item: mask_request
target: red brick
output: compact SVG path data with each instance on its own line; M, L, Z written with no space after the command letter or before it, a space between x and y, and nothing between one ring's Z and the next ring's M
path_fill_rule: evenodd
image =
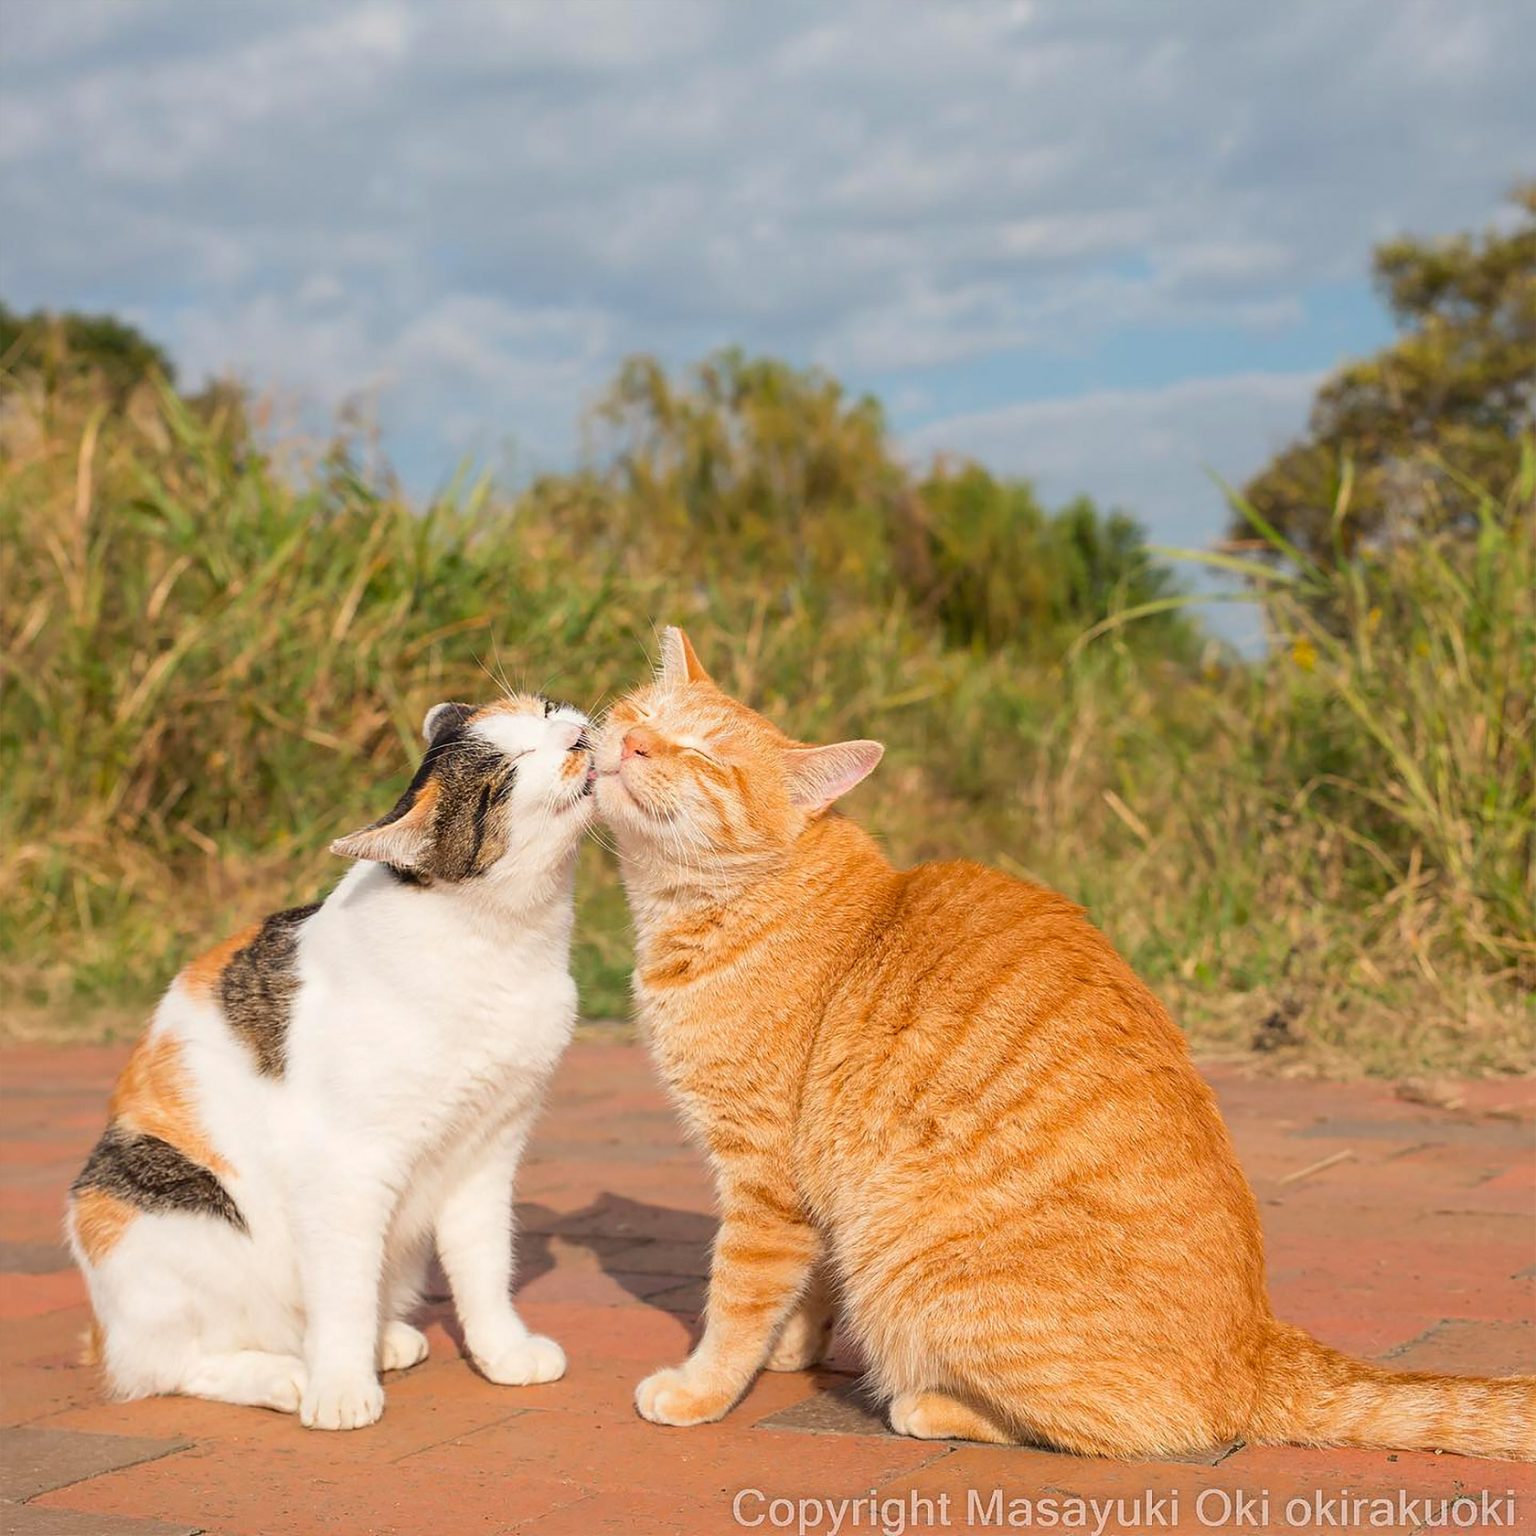
M84 1307L87 1301L84 1280L76 1270L50 1274L30 1275L7 1274L0 1277L0 1318L27 1318L72 1307Z
M562 1382L519 1390L483 1381L458 1355L451 1306L439 1301L423 1317L433 1351L427 1365L387 1380L387 1413L371 1430L340 1436L305 1431L292 1417L180 1399L103 1403L94 1374L74 1364L88 1316L79 1278L70 1270L0 1277L0 1356L6 1421L43 1428L192 1439L194 1448L164 1462L126 1468L42 1496L43 1507L243 1533L506 1531L662 1533L731 1531L730 1498L742 1487L813 1498L993 1487L1024 1494L1052 1487L1097 1497L1176 1489L1185 1503L1181 1529L1194 1529L1194 1498L1269 1487L1272 1501L1314 1493L1518 1489L1536 1518L1532 1470L1452 1457L1245 1447L1218 1464L1120 1464L1027 1450L930 1445L878 1434L816 1435L759 1427L761 1421L848 1379L828 1373L765 1375L723 1423L678 1431L642 1423L632 1408L635 1383L655 1368L681 1361L696 1336L715 1207L707 1168L684 1141L639 1049L608 1041L575 1047L520 1179L520 1305L530 1325L561 1340L571 1364ZM1455 1084L1462 1107L1449 1112L1399 1100L1388 1085L1292 1082L1245 1076L1225 1068L1213 1073L1240 1151L1261 1193L1277 1311L1349 1352L1457 1372L1530 1369L1533 1244L1532 1084ZM101 1125L108 1085L127 1051L116 1047L86 1052L33 1048L6 1055L0 1170L0 1242L57 1245L66 1185ZM1288 1184L1282 1178L1346 1147L1351 1158ZM834 1359L846 1371L858 1362L844 1341ZM31 1249L14 1248L15 1267L29 1268Z

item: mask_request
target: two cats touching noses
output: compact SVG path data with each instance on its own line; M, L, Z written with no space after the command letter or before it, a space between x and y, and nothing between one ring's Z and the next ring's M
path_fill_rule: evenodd
M448 1280L473 1368L511 1388L556 1380L567 1367L561 1345L528 1331L513 1303L513 1183L521 1154L577 1016L569 959L576 851L597 816L615 845L636 933L635 1016L660 1076L714 1171L720 1214L702 1336L689 1358L638 1383L637 1411L657 1425L696 1425L726 1415L761 1370L814 1366L840 1322L896 1432L1123 1457L1175 1455L1237 1439L1536 1458L1536 1381L1393 1372L1343 1355L1270 1312L1258 1212L1213 1099L1169 1015L1076 905L1057 893L967 861L897 869L836 803L878 766L877 742L805 746L714 684L681 630L665 630L659 671L594 725L576 708L529 694L431 709L421 766L391 811L332 845L354 864L322 904L269 916L193 961L174 979L114 1089L106 1129L71 1189L66 1227L93 1305L92 1349L113 1395L181 1394L287 1411L314 1429L360 1429L384 1411L383 1374L419 1363L429 1346L412 1319L434 1251Z

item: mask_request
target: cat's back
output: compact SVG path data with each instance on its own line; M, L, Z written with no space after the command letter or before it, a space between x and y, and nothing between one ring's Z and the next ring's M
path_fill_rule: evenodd
M970 1196L996 1179L1012 1201L1116 1157L1150 1183L1166 1178L1247 1199L1213 1097L1195 1067L1182 1035L1152 993L1075 903L1054 891L972 862L949 861L922 865L901 874L887 921L848 967L845 984L829 1005L808 1078L803 1127L825 1187L905 1168L920 1170L926 1183L953 1174Z
M112 1111L147 1116L150 1105L195 1104L208 1118L230 1123L234 1105L250 1098L253 1089L280 1085L289 1073L292 1023L304 987L302 955L323 906L317 903L281 910L238 930L188 962L172 981L116 1086Z
M926 862L899 873L889 919L893 961L910 960L913 971L930 973L933 960L950 953L969 970L987 970L1014 963L1025 953L1032 955L1042 975L1092 963L1101 950L1112 957L1113 951L1087 920L1084 908L1058 892L972 860L958 859Z
M951 1047L1008 1043L1012 1050L1056 1044L1073 1057L1105 1044L1138 1060L1188 1059L1182 1037L1155 998L1076 902L1053 890L968 860L924 863L897 875L885 912L864 953L853 958L843 1007L849 1026L886 1041L911 1033Z

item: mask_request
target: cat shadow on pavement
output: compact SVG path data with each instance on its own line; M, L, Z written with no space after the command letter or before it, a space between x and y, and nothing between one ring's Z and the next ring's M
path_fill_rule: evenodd
M587 1249L601 1270L642 1303L691 1284L701 1289L709 1273L710 1251L719 1220L712 1214L651 1204L604 1191L578 1212L558 1212L534 1202L517 1206L517 1289L524 1287L556 1267L555 1242ZM664 1310L686 1312L686 1307L665 1305Z
M712 1245L718 1223L714 1214L653 1204L603 1191L581 1210L561 1212L535 1202L519 1203L516 1212L516 1291L523 1291L559 1266L556 1243L587 1250L604 1274L639 1302L677 1316L687 1324L695 1339L700 1331ZM465 1346L443 1275L434 1261L425 1299L432 1315L440 1319L462 1355ZM856 1393L845 1373L859 1370L840 1342L830 1373L822 1383L853 1403Z
M514 1290L522 1292L558 1267L556 1243L588 1250L600 1270L641 1303L678 1315L697 1330L705 1292L712 1243L718 1222L712 1214L656 1205L603 1191L578 1211L558 1211L535 1202L520 1203L516 1210ZM434 1259L424 1297L426 1313L441 1321L462 1354L463 1340L444 1274Z

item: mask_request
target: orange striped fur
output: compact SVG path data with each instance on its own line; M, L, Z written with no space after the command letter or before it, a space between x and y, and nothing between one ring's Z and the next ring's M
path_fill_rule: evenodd
M680 1425L720 1417L762 1368L808 1365L823 1344L832 1288L902 1431L921 1436L1046 1442L1081 1453L1138 1456L1183 1452L1237 1438L1536 1456L1536 1381L1396 1375L1334 1353L1271 1315L1258 1213L1215 1102L1168 1013L1078 907L1059 894L969 862L894 869L868 835L816 799L852 782L872 753L808 790L804 749L711 683L683 636L671 631L662 678L615 706L598 748L599 806L616 838L637 932L636 996L640 1021L661 1073L716 1168L721 1208L704 1337L690 1361L642 1382L636 1400L646 1418Z

